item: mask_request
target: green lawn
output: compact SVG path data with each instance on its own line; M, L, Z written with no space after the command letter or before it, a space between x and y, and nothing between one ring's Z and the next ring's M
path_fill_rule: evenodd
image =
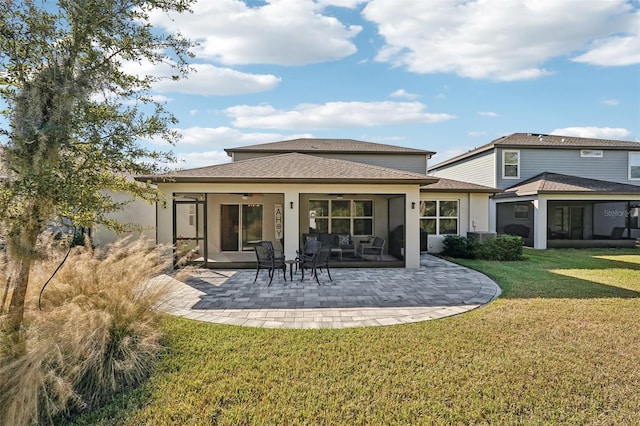
M164 320L169 348L150 380L142 387L118 398L113 404L78 424L184 425L199 424L457 424L637 424L640 407L640 254L639 250L550 250L525 252L527 260L518 262L463 261L468 265L494 277L504 289L502 297L486 307L455 317L409 325L339 330L273 330L214 325L173 318Z

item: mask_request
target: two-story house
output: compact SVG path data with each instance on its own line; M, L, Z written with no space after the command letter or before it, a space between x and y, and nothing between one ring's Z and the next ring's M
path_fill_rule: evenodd
M140 177L136 179L155 182L170 202L156 207L156 242L194 249L198 260L207 266L250 265L255 263L254 244L260 240L282 241L286 258L293 260L305 234L338 234L356 246L374 235L385 240L384 255L397 260L389 266L419 267L421 250L438 250L443 235L489 230L489 196L497 192L495 188L449 179L437 179L426 174L431 151L346 139L297 139L230 149L226 150L233 162L200 168L176 171L165 175Z
M514 133L429 168L429 175L495 187L504 191L491 198L491 231L521 235L527 244L540 249L551 247L621 246L634 244L632 239L640 237L640 143L636 142L585 138L540 134Z

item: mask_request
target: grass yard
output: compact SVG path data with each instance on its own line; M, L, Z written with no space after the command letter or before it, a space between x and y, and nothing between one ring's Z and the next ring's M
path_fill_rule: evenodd
M639 250L526 250L527 261L518 262L466 261L462 262L495 278L503 289L502 297L488 306L460 316L409 325L339 330L270 330L207 324L167 317L163 324L169 347L150 380L140 388L119 397L114 403L77 424L183 425L216 424L592 424L603 425L638 424L640 409L640 256Z

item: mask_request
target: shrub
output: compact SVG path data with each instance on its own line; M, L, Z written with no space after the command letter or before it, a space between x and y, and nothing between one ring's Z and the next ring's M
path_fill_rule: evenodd
M513 261L522 259L523 247L522 237L510 235L500 234L490 238L485 242L476 248L475 253L477 258L488 260L505 261Z
M444 248L442 254L446 256L454 257L459 258L474 258L474 244L472 243L465 237L457 235L448 235L444 237L443 246Z
M444 239L443 245L444 247L442 254L450 257L471 259L476 258L487 260L506 261L522 260L523 244L522 238L518 236L499 234L488 239L481 243L475 239L471 239L457 235L447 235Z
M136 385L147 377L161 349L161 335L157 328L159 315L153 308L163 295L163 289L149 280L162 273L168 265L162 248L151 248L144 241L121 240L104 251L94 251L89 247L74 248L71 255L43 294L43 312L33 309L26 311L22 345L17 345L8 339L8 334L1 334L0 344L0 424L22 425L51 423L62 416L70 416L80 411L92 409L103 403L115 393ZM41 285L57 265L58 260L40 263L33 271L29 306L37 306L37 297Z

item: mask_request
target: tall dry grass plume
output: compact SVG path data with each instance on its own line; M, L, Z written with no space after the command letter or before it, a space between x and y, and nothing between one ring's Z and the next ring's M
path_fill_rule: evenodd
M59 251L51 259L37 263L30 280L30 296L25 318L23 346L18 348L7 339L7 333L0 334L0 424L15 425L44 424L52 423L58 418L94 408L109 399L113 394L138 384L148 376L155 360L162 348L158 326L159 313L153 309L165 293L165 289L151 279L167 271L171 260L164 247L150 247L147 241L124 239L102 250L93 250L90 246L74 248L65 263L46 288L42 296L42 311L37 308L40 289L65 255Z

